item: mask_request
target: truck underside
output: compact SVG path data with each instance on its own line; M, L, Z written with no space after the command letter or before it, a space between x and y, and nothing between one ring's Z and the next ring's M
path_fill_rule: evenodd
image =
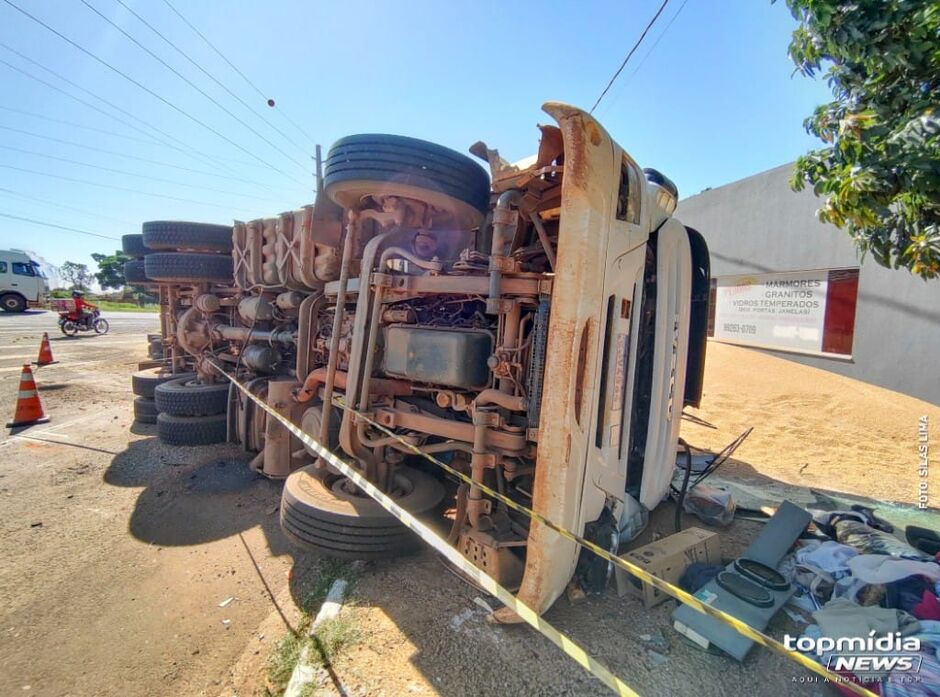
M480 483L607 548L616 548L624 511L655 507L670 490L682 403L698 400L704 351L702 281L707 304L707 249L700 237L671 217L677 198L672 183L654 171L643 172L588 113L551 102L544 108L557 124L542 126L537 156L512 165L481 142L470 151L489 163L490 174L469 158L431 143L397 136L359 135L338 140L327 156L315 204L300 210L234 225L231 249L233 281L157 272L163 311L163 350L181 391L222 393L225 383L212 364L220 364L270 406L341 455L413 514L443 513L450 527L449 539L463 554L540 612L548 609L576 573L583 584L607 570L579 560L577 545L485 495ZM392 557L415 547L416 539L373 500L359 492L250 401L232 390L226 392L226 436L257 452L251 467L265 476L284 479L281 526L292 543L344 558ZM474 486L450 480L432 458L472 477ZM172 253L193 252L183 244Z

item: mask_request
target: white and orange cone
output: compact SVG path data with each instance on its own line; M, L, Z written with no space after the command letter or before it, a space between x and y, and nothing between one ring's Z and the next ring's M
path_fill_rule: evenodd
M52 352L48 333L44 333L42 340L38 358L35 364L37 367L41 367L57 363L59 361L54 360Z
M51 420L45 414L31 368L28 364L24 364L20 382L17 404L13 421L7 424L8 428L17 427L49 422Z

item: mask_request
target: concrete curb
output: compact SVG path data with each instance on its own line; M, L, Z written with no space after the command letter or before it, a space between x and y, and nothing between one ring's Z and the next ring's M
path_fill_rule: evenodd
M319 672L319 667L311 664L309 646L305 646L302 650L287 686L282 697L300 697L304 688L315 681ZM335 618L341 610L345 593L349 583L343 579L337 579L333 583L309 630L309 635L314 636L318 627L328 620Z

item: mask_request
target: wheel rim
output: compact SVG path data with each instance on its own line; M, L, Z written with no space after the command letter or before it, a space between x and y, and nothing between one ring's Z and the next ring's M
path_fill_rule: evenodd
M372 498L357 487L345 476L338 475L325 482L328 488L338 497L354 500L359 499L370 499ZM414 487L413 482L406 476L397 471L393 476L393 486L387 495L394 500L399 499L411 493Z
M16 298L9 297L4 299L4 307L9 310L14 310L18 308L20 304Z
M73 322L66 322L63 326L63 332L70 336L74 336L78 333L78 329L77 325Z
M96 320L94 325L94 329L96 333L101 334L106 333L109 329L109 324L107 320L101 319Z

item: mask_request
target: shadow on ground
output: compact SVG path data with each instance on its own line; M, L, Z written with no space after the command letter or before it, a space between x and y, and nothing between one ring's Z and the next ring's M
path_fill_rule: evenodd
M260 525L273 555L288 554L290 550L280 531L277 513L280 499L281 483L258 476L248 468L249 455L233 444L192 447L169 447L152 437L131 442L126 450L116 455L104 475L104 481L110 485L124 487L144 487L137 499L128 524L129 530L134 537L149 544L168 546L196 545L229 537ZM154 426L143 426L140 430L154 431Z

